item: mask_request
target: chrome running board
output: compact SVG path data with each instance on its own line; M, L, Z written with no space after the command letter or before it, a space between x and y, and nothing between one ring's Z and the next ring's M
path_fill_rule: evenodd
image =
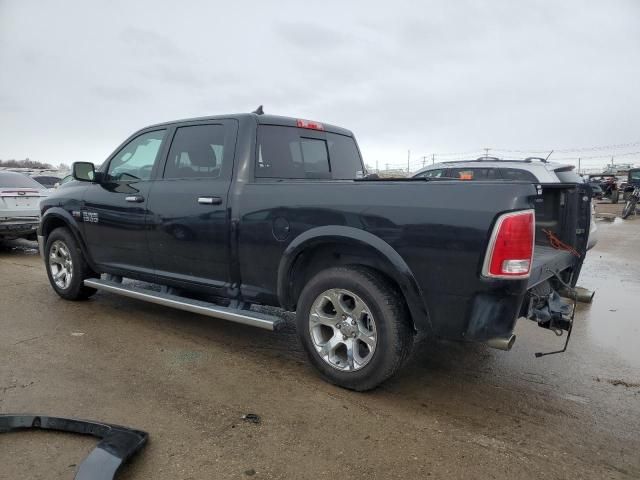
M243 310L225 307L210 303L161 292L157 292L146 288L100 279L88 279L83 281L85 286L156 304L211 317L217 318L274 331L284 324L284 320L279 317L248 310Z

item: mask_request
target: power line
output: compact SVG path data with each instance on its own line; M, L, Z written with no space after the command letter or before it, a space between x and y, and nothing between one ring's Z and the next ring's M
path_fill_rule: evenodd
M610 150L620 149L640 146L640 140L635 142L632 142L620 144L603 145L587 147L583 147L559 149L555 149L555 152L560 153L587 152L591 151ZM542 153L549 152L552 148L542 149L518 150L497 148L492 150L503 152L518 153Z
M565 148L548 148L518 149L496 148L490 148L489 150L494 152L505 153L536 154L547 154L553 149L554 153L569 154L574 153L578 154L586 152L609 151L593 158L609 156L632 155L639 152L631 152L615 153L610 151L617 150L640 146L640 141L625 143L593 146L587 147ZM479 148L475 150L460 152L447 152L433 153L424 156L447 157L453 156L458 157L475 154L482 152L486 153L487 148Z

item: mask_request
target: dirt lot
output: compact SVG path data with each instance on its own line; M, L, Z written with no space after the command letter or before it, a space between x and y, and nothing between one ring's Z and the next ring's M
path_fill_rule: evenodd
M627 221L599 222L600 243L588 254L580 285L597 290L593 305L580 307L572 341L566 354L535 359L534 352L558 348L564 340L524 320L517 325L518 340L511 352L499 352L482 346L424 342L400 375L373 392L359 395L321 382L306 361L292 326L280 335L101 293L88 302L72 303L60 300L48 286L41 261L32 245L22 243L0 251L0 411L42 413L93 419L137 427L151 432L150 443L122 472L121 479L314 478L390 479L395 478L640 478L640 217ZM0 479L72 479L77 464L95 443L90 439L54 433L20 433L0 436ZM248 412L260 415L261 424L246 423L241 417ZM600 212L612 207L598 205Z

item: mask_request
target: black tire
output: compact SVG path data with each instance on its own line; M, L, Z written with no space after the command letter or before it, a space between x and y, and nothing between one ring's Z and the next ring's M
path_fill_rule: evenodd
M93 295L97 290L89 287L85 287L83 283L85 279L98 276L87 264L75 238L67 228L61 227L52 231L47 238L43 255L45 262L45 266L50 283L55 292L64 299L73 301L86 299ZM67 248L70 259L71 271L70 280L67 285L63 287L57 284L53 276L53 270L58 267L52 267L50 261L52 254L52 250L56 245L59 249L60 244Z
M619 191L618 189L611 191L611 203L613 204L617 204L619 201Z
M410 324L408 311L400 292L383 277L371 269L357 266L331 268L320 272L306 284L299 298L296 319L299 336L312 364L327 381L345 388L358 391L370 390L395 374L409 355L413 344L413 329ZM373 317L377 339L368 363L356 370L345 371L329 364L317 351L310 330L310 318L312 305L325 292L332 289L346 290L353 293L362 300ZM333 329L334 334L346 331Z
M635 210L636 205L636 201L635 199L631 199L626 202L624 209L623 207L622 216L623 219L627 219Z

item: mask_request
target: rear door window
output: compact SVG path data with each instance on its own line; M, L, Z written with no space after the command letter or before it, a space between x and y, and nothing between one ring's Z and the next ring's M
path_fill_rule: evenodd
M283 126L260 125L258 136L258 147L255 177L260 178L305 179L353 179L358 177L358 172L363 170L359 153L353 138L337 134Z
M512 168L502 168L501 170L503 178L506 180L519 181L526 181L536 183L538 180L532 173L525 170L516 169Z
M177 128L168 155L164 173L164 179L193 178L207 178L212 179L221 177L225 147L225 125L219 124L186 126Z
M449 169L447 177L463 180L493 180L500 179L501 177L497 169L493 168L478 168L458 167Z

